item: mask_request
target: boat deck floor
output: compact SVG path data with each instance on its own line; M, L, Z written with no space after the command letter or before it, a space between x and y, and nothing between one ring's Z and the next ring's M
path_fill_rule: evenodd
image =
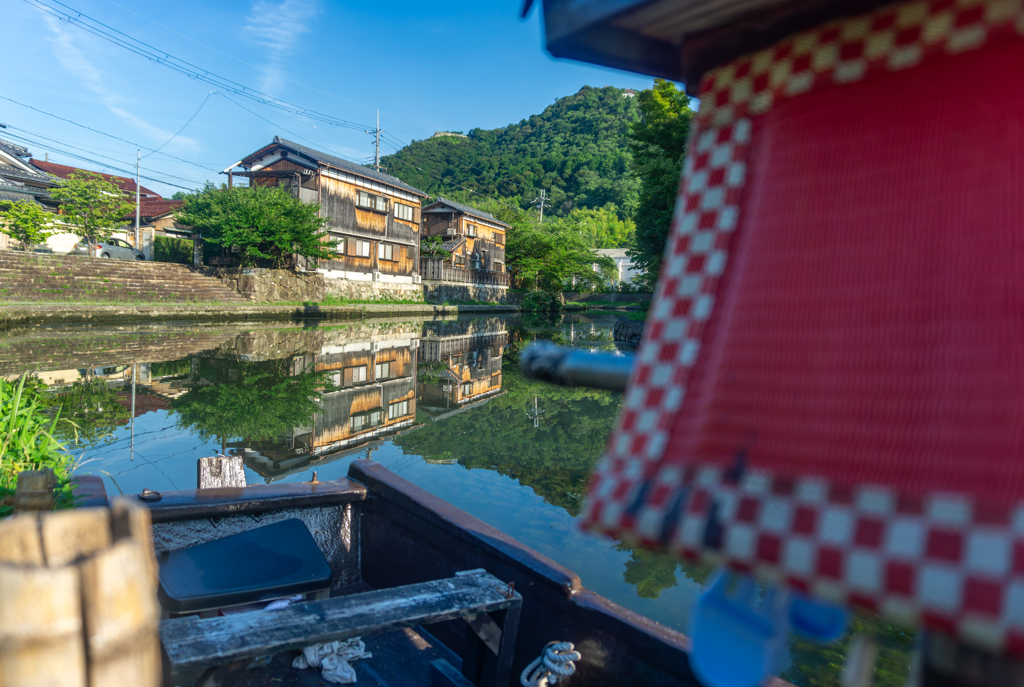
M430 662L439 659L445 659L457 669L461 668L461 660L452 652L422 628L417 627L363 638L367 651L372 652L372 658L353 662L357 677L357 685L364 687L427 687L431 686ZM298 670L292 667L292 660L299 655L299 651L288 651L277 654L269 665L246 671L234 684L238 687L319 687L330 684L323 679L319 669Z

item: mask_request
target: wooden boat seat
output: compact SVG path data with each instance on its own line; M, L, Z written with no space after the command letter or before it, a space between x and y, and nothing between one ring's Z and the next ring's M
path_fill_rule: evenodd
M161 621L160 636L163 650L165 685L196 685L229 684L231 675L241 672L254 657L303 648L313 644L388 632L404 628L463 618L482 641L483 647L479 654L464 659L463 671L479 686L508 685L516 639L522 597L508 585L482 570L459 573L451 578L295 604L276 611L258 611L214 618L185 617ZM455 678L448 684L460 684Z
M159 601L167 612L176 614L200 612L300 594L315 593L326 597L332 584L332 571L312 536L301 520L293 518L216 540L161 554L159 558Z

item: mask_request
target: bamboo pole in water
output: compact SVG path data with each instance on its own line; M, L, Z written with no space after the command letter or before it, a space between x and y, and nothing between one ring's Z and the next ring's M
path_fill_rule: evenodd
M156 567L151 549L149 511L120 501L110 509L95 508L48 512L23 511L0 522L0 686L5 687L80 687L118 684L157 687L160 682L160 654L157 630L159 610L155 595Z

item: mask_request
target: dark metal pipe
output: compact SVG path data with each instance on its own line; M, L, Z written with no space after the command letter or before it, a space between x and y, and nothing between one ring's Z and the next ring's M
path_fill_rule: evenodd
M558 347L549 342L538 342L525 349L521 355L521 368L526 377L564 386L577 386L624 392L634 363L634 356L619 356Z

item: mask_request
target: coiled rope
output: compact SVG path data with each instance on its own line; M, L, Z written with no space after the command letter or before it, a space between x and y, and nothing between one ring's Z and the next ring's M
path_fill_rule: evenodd
M547 644L539 657L529 664L524 670L521 676L521 683L523 687L547 687L555 684L562 678L567 678L575 672L575 662L581 659L581 654L574 650L574 644L570 642L560 642L554 641Z

